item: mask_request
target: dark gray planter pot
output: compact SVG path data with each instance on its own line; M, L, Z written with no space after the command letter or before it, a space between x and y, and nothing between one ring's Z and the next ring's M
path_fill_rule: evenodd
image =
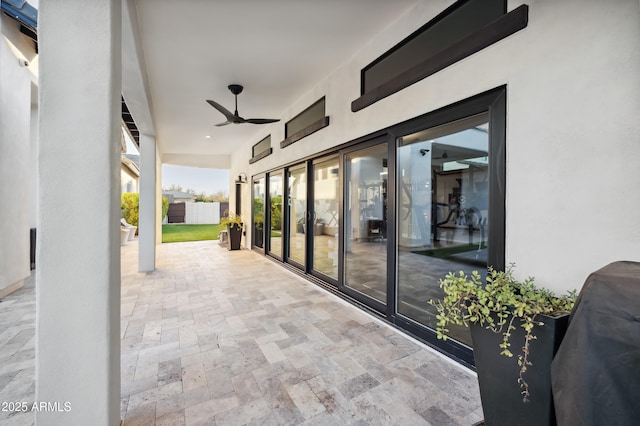
M236 225L232 226L227 224L228 233L229 237L229 250L239 250L241 246L242 230L242 226L238 226Z
M256 247L263 248L264 246L264 236L263 227L264 226L260 225L258 226L254 226L254 244Z
M486 426L515 425L528 425L535 426L556 425L551 382L550 365L567 329L569 314L557 317L539 316L535 319L544 323L542 327L536 326L533 333L537 338L530 342L530 351L529 358L533 365L529 367L524 377L529 386L530 396L528 402L523 402L522 389L517 381L520 368L517 363L517 357L524 343L524 331L519 325L512 333L510 350L515 355L511 358L501 355L499 345L502 341L502 334L493 332L475 324L470 327L474 350L474 355L485 422Z

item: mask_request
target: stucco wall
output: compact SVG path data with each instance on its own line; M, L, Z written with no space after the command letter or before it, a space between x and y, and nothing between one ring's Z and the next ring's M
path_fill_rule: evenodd
M31 196L30 185L30 160L31 76L29 70L21 64L10 48L7 39L20 46L19 39L14 22L2 14L0 20L0 93L0 199L11 201L3 203L0 224L0 297L20 287L24 279L30 275L29 248L29 237Z
M128 192L139 192L139 176L135 175L128 167L121 163L121 193Z
M507 85L507 159L506 262L517 262L517 275L534 275L539 283L558 291L580 287L589 273L614 260L640 260L640 222L635 217L640 209L638 161L640 153L640 5L637 0L593 1L535 1L529 1L529 24L525 29L411 86L356 113L350 111L351 102L359 96L360 70L374 59L432 18L452 2L423 2L383 31L348 62L310 90L284 113L285 122L322 96L326 96L326 109L331 121L330 126L284 149L279 149L279 142L284 139L284 126L280 124L262 128L232 159L231 177L243 172L250 176L323 150L502 85ZM251 145L271 131L274 154L248 166ZM250 184L243 188L243 205L250 206ZM521 5L521 1L510 1L509 10Z

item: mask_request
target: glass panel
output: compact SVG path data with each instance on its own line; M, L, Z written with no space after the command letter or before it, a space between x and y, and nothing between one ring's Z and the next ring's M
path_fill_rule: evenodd
M338 274L338 227L339 211L338 207L339 177L339 162L337 158L314 163L314 203L313 226L313 269L337 280Z
M346 158L346 171L345 182L346 186L345 201L347 210L345 214L345 230L347 237L345 244L345 272L344 277L345 285L380 301L386 303L387 247L386 243L387 217L387 143L348 154Z
M304 129L310 125L325 117L325 98L323 97L297 116L285 124L285 137L288 137Z
M252 147L252 156L255 157L271 148L271 135L269 135Z
M306 193L307 189L306 176L306 168L305 165L289 169L288 174L288 194L289 198L288 203L290 223L288 247L288 258L302 265L305 265L305 251L306 246L305 242L306 228L306 210L307 198Z
M270 239L269 252L281 258L282 254L282 221L283 217L282 213L283 189L283 177L281 173L269 176L269 193L270 215L270 222L269 237Z
M264 248L264 211L265 189L265 178L260 178L253 181L253 227L252 231L253 239L253 245L260 248Z
M488 214L489 205L488 200L488 118L486 113L442 126L399 138L397 151L398 171L398 221L397 312L431 328L436 326L435 309L427 304L428 300L442 297L438 280L450 272L478 270L485 277L487 266L487 236L489 231ZM452 338L471 346L469 331L463 327L450 327Z

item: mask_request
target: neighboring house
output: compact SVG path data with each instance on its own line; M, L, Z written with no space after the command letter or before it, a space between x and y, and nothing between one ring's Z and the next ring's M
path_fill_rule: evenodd
M192 194L179 191L163 191L161 196L166 196L169 200L170 203L177 203L194 202L196 196Z
M130 154L122 154L121 159L121 192L139 192L139 180L140 176L139 161L139 156Z

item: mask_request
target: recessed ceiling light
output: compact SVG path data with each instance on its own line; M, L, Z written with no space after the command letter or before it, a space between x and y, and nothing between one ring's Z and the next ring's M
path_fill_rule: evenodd
M211 135L206 135L205 138L207 139L211 139Z

